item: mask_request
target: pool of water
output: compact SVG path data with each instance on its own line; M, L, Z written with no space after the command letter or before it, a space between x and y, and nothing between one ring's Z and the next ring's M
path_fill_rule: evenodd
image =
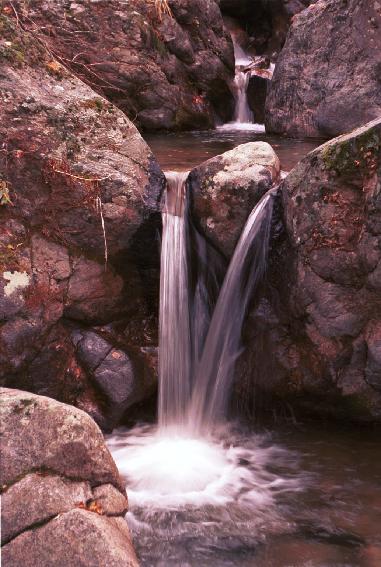
M309 152L325 141L323 140L311 139L303 140L293 139L259 133L253 131L221 130L209 130L211 131L190 132L170 134L148 134L144 137L152 149L164 171L178 171L191 169L204 161L244 143L252 141L265 141L272 145L280 159L282 170L289 171Z
M127 516L142 567L381 567L381 449L379 432L366 430L297 426L258 432L234 424L221 429L206 439L194 438L191 433L178 431L158 432L154 426L147 425L128 430L118 430L108 438L109 447L122 475L125 479L130 502L130 510Z

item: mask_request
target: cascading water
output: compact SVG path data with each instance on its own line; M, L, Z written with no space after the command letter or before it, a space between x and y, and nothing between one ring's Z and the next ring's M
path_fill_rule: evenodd
M235 77L234 82L236 91L235 96L236 102L235 107L234 120L219 127L219 129L228 130L253 130L259 133L265 131L264 125L254 123L254 115L249 105L247 92L251 73L247 67L252 63L252 58L243 50L238 41L232 29L231 34L234 49L235 61Z
M167 173L168 186L164 210L162 215L163 229L161 263L160 300L159 341L159 398L158 411L160 427L176 424L177 426L183 422L190 394L191 360L191 336L189 310L188 283L188 267L186 235L186 224L184 212L185 198L185 181L187 173L173 173Z
M186 203L186 173L171 173L167 175L168 187L163 216L163 235L161 269L159 347L159 403L158 410L160 427L171 425L179 430L187 424L187 430L194 433L213 426L225 416L235 362L240 351L241 331L249 301L265 272L275 189L268 192L254 208L247 221L231 261L211 320L208 310L210 303L204 273L197 274L194 297L191 297L189 272L190 228ZM200 250L203 239L193 228L196 237Z
M197 370L189 413L189 423L195 428L210 429L217 420L225 417L230 389L233 378L235 363L240 351L241 331L250 299L265 273L274 198L276 193L275 189L268 192L254 208L247 221L232 258L213 314L202 355Z
M160 299L159 426L138 426L129 431L119 430L110 437L108 443L120 472L126 479L131 509L127 517L144 565L160 567L234 565L225 561L226 541L240 537L249 550L262 536L265 524L267 533L284 531L284 524L277 510L276 499L286 492L299 489L299 480L291 476L285 477L273 471L277 463L282 467L289 454L272 445L262 436L238 434L224 420L236 359L240 351L241 330L250 299L262 277L265 269L275 189L266 194L251 213L237 246L218 297L220 267L209 245L191 224L186 205L186 173L167 174L168 190L163 216L162 264ZM222 558L216 562L207 560L211 545ZM193 552L187 551L188 541L192 546ZM194 548L193 537L199 542Z
M253 113L250 108L248 102L247 91L250 78L250 73L240 69L236 69L235 78L235 85L237 90L236 101L236 105L235 112L234 121L239 124L243 124L252 123L254 118Z

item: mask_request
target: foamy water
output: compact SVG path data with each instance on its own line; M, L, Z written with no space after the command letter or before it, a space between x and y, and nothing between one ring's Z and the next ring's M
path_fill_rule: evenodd
M258 544L263 544L271 534L284 534L290 532L291 524L283 517L281 501L303 490L305 482L297 471L297 458L294 454L271 444L268 437L250 434L239 434L226 426L214 436L207 439L194 437L178 430L158 431L156 426L140 426L131 430L119 429L107 438L108 445L126 484L130 507L126 516L142 565L156 567L216 567L241 565L241 550L250 555ZM287 473L276 473L277 467Z
M240 503L256 509L265 507L269 509L273 506L275 494L280 491L297 488L296 484L266 471L266 467L276 456L285 455L278 447L261 447L262 439L252 440L247 447L236 444L238 440L233 438L223 441L219 437L206 439L194 437L185 431L167 429L162 432L155 427L142 426L129 430L119 430L109 437L108 444L120 472L126 480L131 508L146 506L157 508L172 509L206 506L225 506L230 503Z
M257 133L265 133L265 125L256 123L238 122L230 122L225 124L224 124L217 127L217 130L228 131L251 131Z

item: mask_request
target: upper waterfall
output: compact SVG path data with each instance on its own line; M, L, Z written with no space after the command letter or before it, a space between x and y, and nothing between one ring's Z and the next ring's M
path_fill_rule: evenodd
M235 92L235 109L233 121L219 127L220 129L229 130L253 130L257 132L265 132L264 125L255 123L255 117L249 105L247 92L251 74L250 66L253 62L252 57L244 51L237 38L236 30L232 29L230 31L234 49L235 63L235 76L234 80Z

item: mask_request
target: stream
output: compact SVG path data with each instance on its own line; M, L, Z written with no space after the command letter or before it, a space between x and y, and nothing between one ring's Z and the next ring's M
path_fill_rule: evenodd
M133 429L120 428L107 438L109 448L126 483L130 506L127 518L142 567L379 567L381 563L381 448L379 431L319 422L306 424L282 422L259 428L236 422L212 427L201 435L197 430L188 428L177 419L177 424L164 428L150 424L138 424ZM291 140L253 131L218 131L146 136L163 170L185 171L207 159L245 142L261 140L269 142L279 155L283 170L288 171L308 152L320 144L319 140Z

